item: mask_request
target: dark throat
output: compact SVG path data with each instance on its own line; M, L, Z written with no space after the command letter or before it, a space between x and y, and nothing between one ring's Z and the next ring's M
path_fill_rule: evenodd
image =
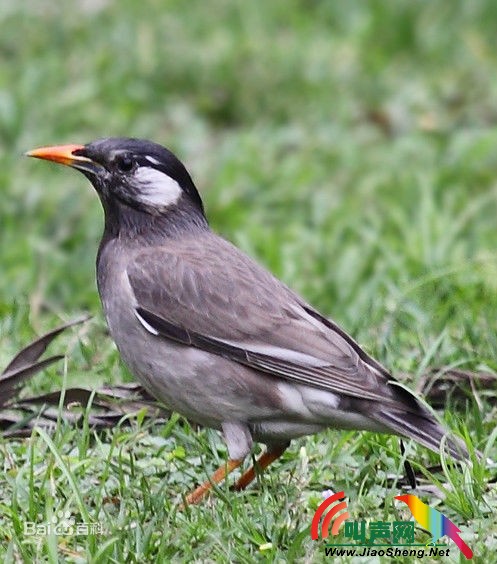
M208 222L202 210L183 196L176 205L159 213L136 208L115 199L110 202L102 199L105 216L105 224L103 236L100 244L97 259L98 264L100 255L104 248L111 240L119 238L131 246L154 246L166 243L168 239L176 239L185 235L190 236L200 232L209 230Z

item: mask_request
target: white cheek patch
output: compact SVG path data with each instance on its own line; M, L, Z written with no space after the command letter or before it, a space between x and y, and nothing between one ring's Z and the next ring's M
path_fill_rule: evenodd
M154 168L148 167L139 167L134 175L133 181L138 191L137 198L144 203L153 206L169 206L176 203L179 199L182 191L178 183L168 175Z

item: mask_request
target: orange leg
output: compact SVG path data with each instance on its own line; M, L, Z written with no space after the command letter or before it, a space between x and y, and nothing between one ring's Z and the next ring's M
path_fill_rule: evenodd
M186 497L186 504L190 505L199 503L212 488L214 484L217 484L224 480L233 470L240 466L244 459L233 460L229 459L227 463L218 468L210 478L198 487Z
M247 470L239 479L233 488L237 491L245 489L256 477L257 471L261 472L281 456L286 449L286 446L278 448L274 448L263 453L252 467Z

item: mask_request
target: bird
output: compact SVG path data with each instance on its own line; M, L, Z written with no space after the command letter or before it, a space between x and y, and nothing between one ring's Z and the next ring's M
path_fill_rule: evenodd
M182 163L170 150L149 140L110 137L87 143L43 147L29 151L26 155L70 166L85 175L98 193L104 212L104 227L96 258L97 286L109 331L125 364L150 393L171 410L200 425L222 431L229 458L213 475L186 497L186 504L196 503L243 462L256 441L267 446L264 453L234 484L235 491L246 488L256 476L283 454L292 439L317 433L327 428L363 430L394 434L412 439L438 453L442 443L453 457L463 461L469 454L459 439L444 439L446 432L429 410L335 322L325 316L249 256L210 229L196 184Z
M467 559L473 558L473 551L462 539L459 534L460 530L453 522L440 512L424 503L415 494L403 494L394 498L407 504L414 518L419 524L423 528L433 536L430 544L435 545L440 538L446 535L455 543Z

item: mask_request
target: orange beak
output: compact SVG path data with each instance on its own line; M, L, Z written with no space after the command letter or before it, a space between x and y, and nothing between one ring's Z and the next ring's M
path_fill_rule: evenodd
M80 162L91 162L91 160L85 157L72 154L74 151L84 149L83 145L68 144L67 145L44 147L32 150L26 153L26 156L28 156L51 161L70 166L73 166Z
M103 166L91 159L81 154L74 154L75 152L84 150L86 146L82 145L69 144L67 145L43 147L27 152L26 156L52 161L58 163L72 167L86 173L93 175L97 175L105 170Z

